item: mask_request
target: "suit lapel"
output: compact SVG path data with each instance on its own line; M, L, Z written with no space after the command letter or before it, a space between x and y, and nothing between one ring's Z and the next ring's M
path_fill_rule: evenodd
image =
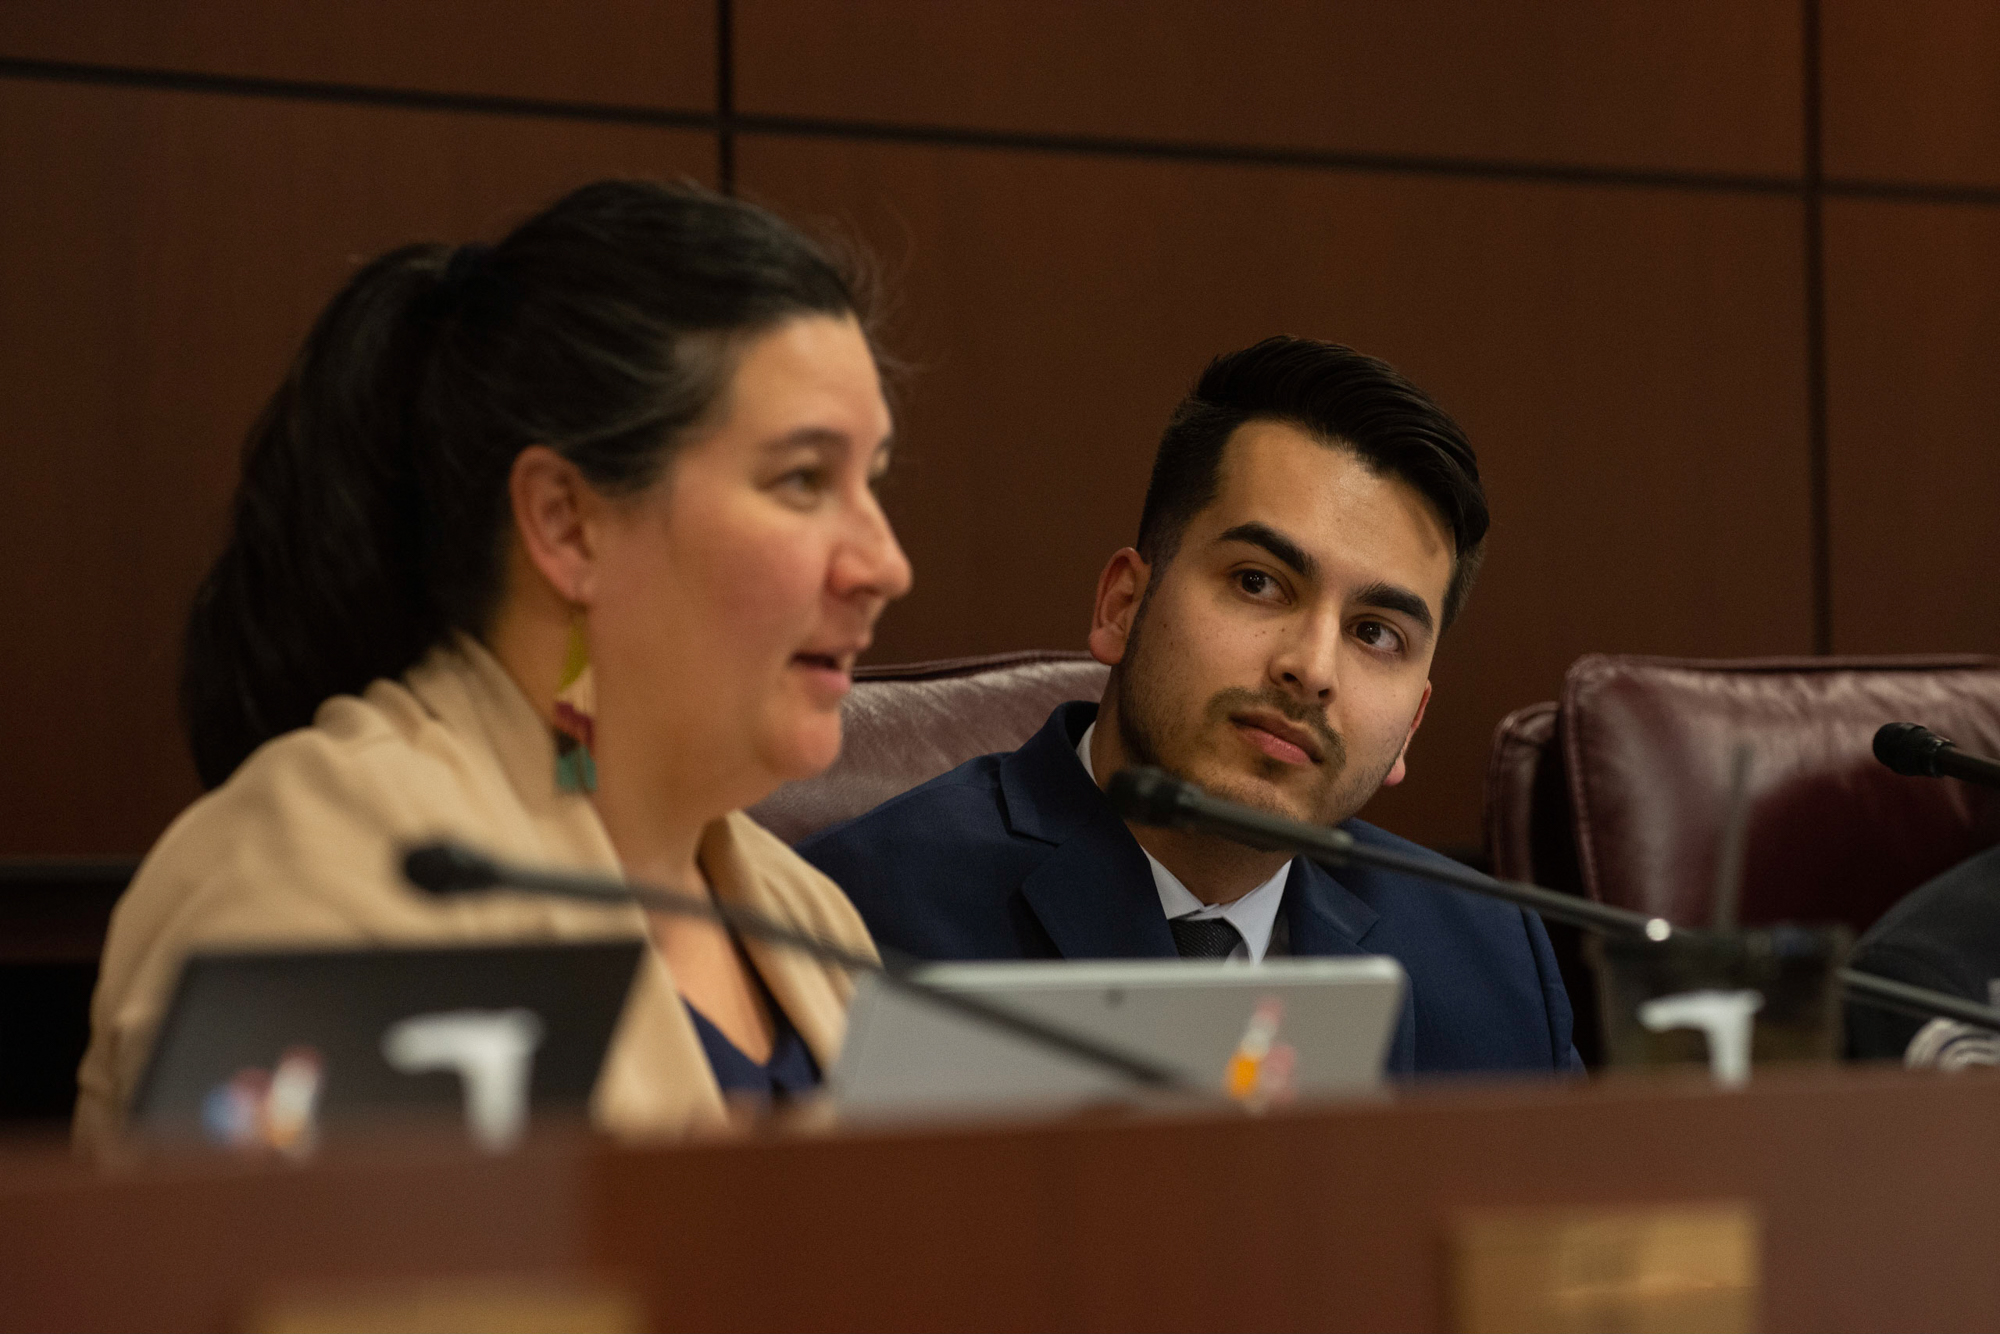
M1290 949L1294 956L1360 955L1379 952L1368 948L1366 941L1379 917L1377 911L1334 878L1325 868L1301 858L1294 861L1284 907L1291 938ZM1416 1010L1414 992L1407 989L1385 1056L1385 1069L1392 1074L1412 1074L1415 1069L1416 1041Z
M1319 865L1300 857L1293 862L1284 902L1292 954L1300 956L1368 954L1364 941L1380 915Z
M1095 718L1097 705L1086 702L1072 702L1058 706L1043 725L1025 744L1002 758L999 775L1006 823L1012 834L1059 845L1076 832L1097 822L1099 816L1117 823L1117 818L1074 752L1081 735Z
M1145 856L1124 826L1113 817L1110 829L1077 831L1022 882L1022 894L1063 958L1084 959L1143 957L1178 957Z
M1074 746L1097 712L1095 704L1073 703L1060 706L1036 735L1002 762L1000 777L1008 827L1014 835L1056 845L1053 853L1022 882L1021 894L1064 958L1177 957L1144 853L1076 757Z
M1023 881L1021 893L1065 958L1177 957L1144 853L1076 757L1075 744L1098 711L1093 703L1070 703L1058 707L1035 736L1001 762L1000 782L1009 830L1016 835L1056 845L1054 853ZM1292 954L1302 956L1368 954L1365 941L1380 915L1317 864L1301 859L1294 861L1284 904Z
M1032 739L1001 762L1000 783L1008 827L1013 836L1054 845L1051 855L1023 880L1020 893L1064 959L1177 957L1145 854L1074 755L1077 741L1097 712L1094 704L1074 703L1060 706ZM1318 865L1299 858L1293 862L1283 909L1294 956L1358 955L1372 952L1366 944L1380 914ZM1408 1075L1415 1069L1416 1015L1414 996L1407 991L1384 1061L1389 1072Z

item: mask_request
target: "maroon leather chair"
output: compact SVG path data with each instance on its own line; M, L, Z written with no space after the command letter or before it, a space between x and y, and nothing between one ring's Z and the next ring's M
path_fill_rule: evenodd
M1733 750L1742 741L1752 747L1742 921L1840 921L1861 932L1907 891L2000 839L2000 795L1953 781L1898 776L1872 758L1872 736L1881 723L1908 719L1931 727L1971 750L2000 754L2000 660L1978 657L1820 657L1711 661L1593 655L1578 660L1565 676L1561 700L1518 710L1499 727L1489 768L1486 812L1488 847L1497 875L1543 883L1691 926L1708 922L1728 799Z
M2000 660L1978 657L1820 657L1711 661L1593 655L1578 660L1566 675L1560 699L1524 707L1501 721L1490 758L1486 786L1486 840L1495 873L1697 926L1710 921L1735 746L1752 746L1747 837L1740 914L1745 925L1780 921L1844 922L1859 934L1910 890L2000 839L2000 795L1950 780L1899 777L1873 759L1872 735L1884 721L1919 721L1973 750L2000 755ZM1596 993L1577 929L1551 924L1550 933L1576 1013L1575 1040L1587 1063L1596 1064L1600 1040Z
M1109 670L1082 652L1035 651L860 669L843 707L843 747L836 764L818 777L787 784L748 813L790 843L871 808L978 755L1015 749L1035 733L1060 702L1099 699Z

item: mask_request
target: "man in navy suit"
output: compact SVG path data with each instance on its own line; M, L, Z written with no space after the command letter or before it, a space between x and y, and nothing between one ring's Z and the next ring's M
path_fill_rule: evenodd
M1063 704L1020 750L981 757L802 843L799 850L845 888L878 940L925 959L1189 957L1391 954L1410 975L1410 994L1388 1057L1392 1073L1577 1069L1568 1000L1541 921L1516 908L1401 874L1356 865L1338 872L1198 832L1126 824L1101 793L1108 778L1126 765L1155 764L1222 796L1296 819L1340 825L1363 843L1421 853L1414 845L1351 817L1381 788L1404 781L1407 749L1423 717L1436 641L1462 607L1480 561L1489 518L1473 452L1455 421L1389 366L1336 344L1277 337L1214 361L1172 417L1158 450L1135 545L1114 554L1099 578L1089 648L1112 669L1100 702Z

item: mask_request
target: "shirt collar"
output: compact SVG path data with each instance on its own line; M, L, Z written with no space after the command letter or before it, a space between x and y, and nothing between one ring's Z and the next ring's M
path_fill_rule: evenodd
M1242 937L1251 962L1263 962L1282 903L1291 864L1286 862L1270 879L1227 905L1206 905L1148 851L1146 855L1162 910L1169 920L1185 917L1207 920L1219 917L1229 921ZM1090 749L1096 725L1094 721L1084 732L1076 747L1077 758L1095 783Z

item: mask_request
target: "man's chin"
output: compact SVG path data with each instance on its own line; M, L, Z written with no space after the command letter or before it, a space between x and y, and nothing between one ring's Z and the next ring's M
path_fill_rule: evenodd
M1338 811L1335 795L1328 793L1303 794L1296 786L1256 775L1233 772L1198 771L1184 776L1212 795L1265 813L1311 824L1332 824L1346 817Z

